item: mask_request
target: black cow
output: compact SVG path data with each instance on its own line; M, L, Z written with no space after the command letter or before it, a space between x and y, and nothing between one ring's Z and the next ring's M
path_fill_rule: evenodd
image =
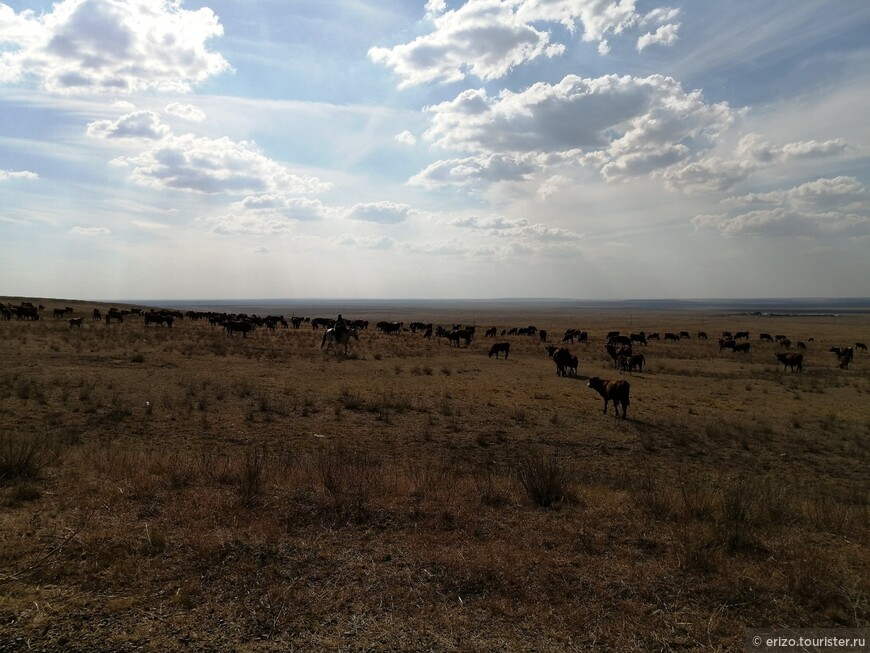
M505 361L508 357L510 346L510 342L505 342L503 343L496 343L491 346L489 353L490 359L494 354L498 360L499 357L499 353L502 352L504 353Z
M612 381L595 377L591 377L588 383L588 387L597 391L604 400L604 408L603 413L607 415L608 403L612 400L614 407L615 415L619 417L619 405L622 405L622 416L624 420L627 415L627 408L630 402L630 386L629 382L622 380Z

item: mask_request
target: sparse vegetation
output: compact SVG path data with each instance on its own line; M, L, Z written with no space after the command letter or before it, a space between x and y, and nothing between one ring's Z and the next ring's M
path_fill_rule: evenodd
M807 317L783 319L780 330L815 334L802 373L785 372L772 360L775 346L757 342L740 358L698 339L648 345L644 372L631 374L631 408L625 421L602 415L600 397L587 389L585 379L559 378L538 339L512 335L509 365L489 358L482 337L466 348L411 333L364 332L347 357L324 356L311 328L256 332L232 338L203 320L178 322L170 331L133 322L85 324L73 337L61 321L0 321L0 496L4 525L0 539L0 644L47 651L186 650L516 650L742 650L745 628L766 624L868 627L869 501L866 484L870 438L870 358L859 354L847 371L825 352L831 344L865 339L870 319L857 315L833 322ZM568 347L579 356L582 375L617 376L601 338L625 316L592 314L486 316L485 323L545 324L552 334L582 321L593 341ZM756 334L761 317L639 312L648 332L742 327ZM434 314L425 321L457 322L454 316Z

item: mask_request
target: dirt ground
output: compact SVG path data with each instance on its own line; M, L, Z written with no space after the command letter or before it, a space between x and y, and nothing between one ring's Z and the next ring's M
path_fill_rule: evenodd
M475 311L476 336L468 347L406 331L391 336L374 330L379 319L468 324L469 315L444 304L399 315L396 307L348 317L372 321L343 357L321 351L322 331L278 327L232 337L206 319L176 319L171 327L145 325L142 316L128 315L122 323L91 320L96 303L32 299L45 307L39 320L0 320L0 650L17 651L743 651L746 629L761 627L868 627L870 586L868 546L868 444L870 440L870 355L859 348L845 370L830 349L870 341L870 314L769 316L697 310L545 310L505 305ZM692 337L633 347L647 359L642 372L618 372L603 346L610 332L688 332ZM592 375L631 383L628 419L615 418L587 383ZM579 359L578 376L560 377L538 336L500 334L530 324L548 332L548 343L568 347ZM785 369L774 356L784 348L758 339L765 332L805 343L803 372ZM724 331L749 331L750 352L721 351L717 340ZM568 327L587 330L588 344L559 342ZM492 342L511 342L508 360L486 356ZM68 306L73 312L55 319L52 310ZM84 316L82 327L69 326L72 316Z

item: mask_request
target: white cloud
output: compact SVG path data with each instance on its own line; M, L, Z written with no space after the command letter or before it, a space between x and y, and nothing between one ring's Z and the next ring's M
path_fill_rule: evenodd
M497 97L489 97L483 89L466 90L453 99L427 108L434 118L424 136L439 147L496 155L492 160L476 157L437 162L411 180L426 185L465 183L470 179L503 177L516 179L548 166L569 162L599 166L607 178L644 174L694 157L710 148L721 134L731 126L739 114L725 103L707 104L699 90L687 93L673 78L656 75L643 78L611 75L598 78L584 78L570 74L555 84L537 83L521 92L502 91ZM557 155L557 159L548 161L541 157ZM494 163L501 163L500 170L491 170Z
M821 178L789 189L760 194L752 194L727 199L726 203L738 206L761 204L763 208L736 214L698 215L692 221L696 228L712 228L727 236L743 235L794 236L809 237L823 235L850 236L870 236L870 196L863 185L853 177L838 177L834 178Z
M638 38L636 49L641 52L651 45L655 45L672 46L678 39L678 31L681 24L670 24L661 26L653 33L647 33Z
M402 222L417 213L410 206L403 204L399 204L388 202L377 202L375 203L360 203L353 206L344 213L344 217L348 219L365 221L386 224L393 224Z
M169 103L165 108L166 112L192 122L201 122L205 120L205 113L193 105L176 103Z
M416 138L409 130L405 130L395 136L395 140L400 143L406 145L414 145L418 142Z
M781 146L769 143L759 134L753 133L743 137L737 145L737 154L744 157L753 159L761 163L768 163L835 156L846 152L848 148L846 141L840 138L820 142L816 140L791 142Z
M96 237L110 234L111 232L108 228L102 227L87 227L77 226L70 229L69 233L74 235L86 237Z
M369 58L391 69L402 78L401 87L435 81L454 82L473 74L484 81L504 77L513 67L543 57L553 57L563 54L566 48L563 43L550 43L551 33L540 29L543 23L559 23L573 33L582 27L582 40L589 42L599 42L598 50L603 55L609 51L605 35L618 35L641 22L641 16L635 10L635 0L469 0L453 10L447 10L445 3L439 0L426 3L427 17L432 20L434 30L411 41L391 48L377 47L369 49ZM648 22L676 16L676 9L647 13ZM668 26L657 38L664 44L676 38L676 26Z
M8 171L0 170L0 181L15 180L21 179L22 180L38 180L39 176L37 173L29 171Z
M208 51L206 44L211 39L222 35L223 29L211 9L183 10L179 0L60 0L49 13L38 14L30 10L16 14L5 5L0 5L0 21L4 26L2 40L12 46L0 52L0 81L13 81L28 77L37 78L47 90L60 93L99 92L123 93L149 89L183 91L229 69L229 65L221 55Z
M711 193L727 191L740 182L748 178L750 174L757 169L757 165L750 161L729 161L716 157L712 157L679 166L674 166L662 173L667 186L672 189L690 193Z
M132 177L139 185L162 189L174 189L204 193L259 194L276 192L305 193L326 191L331 185L315 177L297 175L281 164L264 156L252 142L236 142L226 138L214 139L184 135L167 137L136 156L118 158L114 161L115 165L132 167Z
M116 121L104 120L91 122L87 126L87 134L93 137L108 139L123 138L133 138L153 140L159 140L168 135L170 131L169 127L161 123L160 115L151 111L137 111L123 116Z
M231 205L233 209L249 212L257 212L262 215L271 214L285 219L301 221L319 221L326 217L327 210L320 201L299 197L285 197L281 195L263 195L259 196L249 196L242 200Z
M344 234L336 238L332 241L341 246L375 250L385 250L392 249L396 244L395 240L386 236L363 236L348 234Z
M451 185L462 186L475 186L482 182L517 181L526 178L539 168L540 163L535 156L517 155L490 154L471 157L436 161L409 179L408 184L430 188L437 188Z

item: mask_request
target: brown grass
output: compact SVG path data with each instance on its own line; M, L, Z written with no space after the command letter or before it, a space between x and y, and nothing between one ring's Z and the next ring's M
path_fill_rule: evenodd
M847 371L839 369L828 347L865 339L870 317L771 318L692 312L635 311L631 317L597 312L532 315L507 308L475 319L500 328L538 324L556 340L566 327L586 328L592 343L568 347L580 358L580 378L558 378L539 340L512 335L510 360L489 359L483 334L466 350L408 333L392 336L365 331L347 358L321 354L319 332L260 329L247 338L230 338L205 322L177 321L173 329L147 328L134 318L120 324L88 323L73 332L64 321L0 322L0 650L85 651L555 651L742 650L746 627L868 626L868 443L870 436L870 359L861 352ZM649 344L645 372L633 375L629 420L602 415L600 397L585 386L587 376L618 377L603 349L603 335L609 331L709 331L713 339ZM754 340L749 355L719 354L714 335L726 329L786 333L811 342L803 374L784 372L773 357L774 347ZM451 324L467 316L434 313L397 317ZM62 301L87 316L97 304Z

